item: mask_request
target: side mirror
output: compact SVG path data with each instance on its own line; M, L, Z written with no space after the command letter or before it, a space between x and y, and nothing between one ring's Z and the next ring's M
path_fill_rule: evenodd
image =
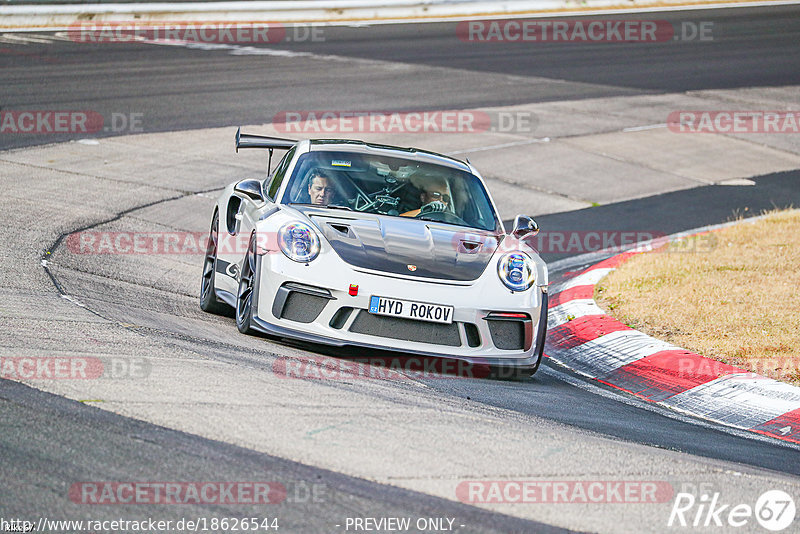
M263 202L264 200L261 189L261 182L256 179L246 179L237 183L234 187L234 192L245 196L251 199Z
M539 231L539 227L533 218L525 215L517 215L515 218L513 228L511 233L515 238L520 239L530 234L533 236L537 235Z

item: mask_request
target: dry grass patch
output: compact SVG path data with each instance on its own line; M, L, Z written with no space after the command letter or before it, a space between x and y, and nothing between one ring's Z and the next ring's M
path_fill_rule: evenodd
M660 251L635 256L597 285L594 298L606 312L636 329L699 354L779 380L800 385L800 210L771 213L757 222L744 222L720 231L675 243Z

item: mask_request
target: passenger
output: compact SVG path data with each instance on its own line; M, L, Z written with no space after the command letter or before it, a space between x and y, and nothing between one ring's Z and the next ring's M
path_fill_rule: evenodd
M420 195L420 208L402 213L401 216L410 217L418 217L421 213L442 212L446 210L450 207L451 200L446 179L440 176L424 177L421 186L422 191Z

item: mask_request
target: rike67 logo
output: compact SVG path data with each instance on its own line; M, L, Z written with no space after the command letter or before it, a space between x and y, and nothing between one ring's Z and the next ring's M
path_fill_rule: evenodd
M760 495L753 506L747 503L729 503L724 501L719 492L704 492L698 498L694 493L682 492L677 493L668 521L668 527L703 527L707 528L721 527L727 530L752 525L753 518L762 528L775 532L782 531L794 523L796 508L793 498L787 493L781 490L769 490Z

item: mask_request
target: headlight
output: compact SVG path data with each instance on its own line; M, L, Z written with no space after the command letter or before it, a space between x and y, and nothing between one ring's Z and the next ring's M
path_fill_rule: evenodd
M505 254L498 262L498 275L501 280L507 287L513 291L525 291L534 283L536 275L535 265L532 259L526 254L519 252Z
M318 256L320 248L320 242L317 233L307 224L300 222L292 222L284 225L278 232L278 242L282 252L289 258L294 261L304 263L310 262Z

